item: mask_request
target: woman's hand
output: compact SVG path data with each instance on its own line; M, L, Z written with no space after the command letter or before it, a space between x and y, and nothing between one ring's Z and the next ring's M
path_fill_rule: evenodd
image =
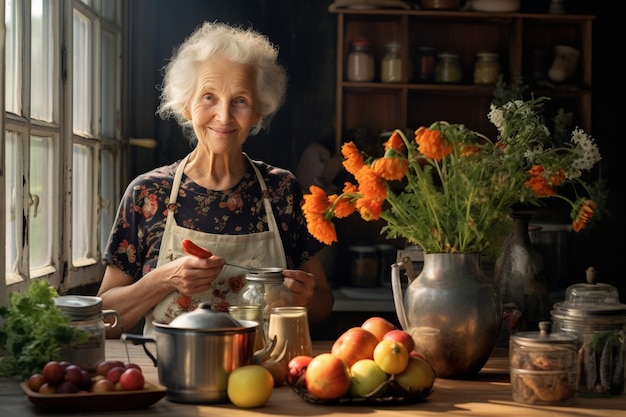
M306 272L302 270L293 270L285 269L283 272L283 276L285 277L284 284L292 293L294 305L307 306L314 296L316 285L316 281L314 275L311 273Z
M203 258L193 255L188 255L179 258L162 266L161 277L163 283L183 294L195 294L200 293L209 289L211 284L222 270L225 263L223 258L216 256L212 256L207 258Z

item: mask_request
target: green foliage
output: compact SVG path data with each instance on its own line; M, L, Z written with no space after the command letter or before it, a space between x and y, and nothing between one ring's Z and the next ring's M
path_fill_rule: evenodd
M54 298L58 296L57 290L44 280L33 280L28 288L23 294L17 293L12 294L9 307L0 307L0 316L3 320L0 330L0 375L26 378L34 373L39 372L49 360L61 360L61 346L73 343L79 343L87 340L89 334L71 326L71 321L63 315L59 308L54 304Z

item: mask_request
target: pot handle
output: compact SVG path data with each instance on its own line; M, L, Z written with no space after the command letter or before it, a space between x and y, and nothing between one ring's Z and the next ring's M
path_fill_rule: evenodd
M391 265L391 278L393 297L395 307L397 316L400 324L403 329L406 330L409 328L403 301L403 295L401 286L400 281L400 274L399 272L400 268L405 266L404 262L399 262Z
M153 338L142 336L142 335L126 333L122 333L120 339L123 341L129 341L135 345L141 344L145 353L152 361L155 367L157 367L157 359L152 352L149 351L146 346L146 343L150 342L153 343L157 343Z

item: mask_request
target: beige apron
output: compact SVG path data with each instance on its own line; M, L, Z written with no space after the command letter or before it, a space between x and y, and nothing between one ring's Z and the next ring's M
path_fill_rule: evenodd
M174 210L169 210L160 248L157 268L177 258L185 255L181 247L182 239L190 239L195 243L211 250L213 254L225 258L228 262L249 267L279 267L286 268L286 260L278 228L269 199L265 196L264 203L269 231L242 235L211 234L188 229L177 225L174 215ZM245 284L245 272L238 268L225 266L208 291L190 296L180 294L177 290L172 292L145 315L144 335L154 337L154 328L153 321L166 324L182 313L195 310L202 301L210 301L213 311L227 311L228 305L238 303L239 291ZM174 204L177 198L181 180L188 156L181 161L176 173L172 185L169 203ZM267 188L262 176L258 169L244 152L258 179L263 195L267 194Z

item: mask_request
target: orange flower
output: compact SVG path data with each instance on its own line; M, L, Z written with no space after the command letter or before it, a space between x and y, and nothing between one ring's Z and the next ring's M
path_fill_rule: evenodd
M593 217L595 213L596 205L594 201L587 199L582 202L582 203L575 219L572 224L574 232L578 232L583 229L584 229Z
M557 187L564 183L566 180L566 175L564 170L562 169L558 169L550 175L548 180L551 186L553 187Z
M543 176L544 170L543 166L534 165L528 172L532 177L524 183L532 192L536 196L540 198L547 197L555 195L555 191L551 187L549 181Z
M383 144L385 152L391 149L398 151L402 150L404 146L404 143L400 135L397 131L394 130L394 131L388 140Z
M374 200L364 197L357 200L356 206L362 218L367 221L376 220L380 219L380 215L382 211L382 206L383 202L380 200Z
M364 165L355 175L356 178L359 184L359 192L365 197L372 200L381 201L385 199L387 195L384 180L378 175L368 166Z
M307 221L307 229L313 236L321 242L327 245L331 245L332 243L337 241L337 236L334 224L323 215L315 213L304 213Z
M463 157L469 157L480 153L481 151L479 147L470 145L463 145L461 149L460 155Z
M329 208L331 204L328 197L325 192L321 187L315 185L311 185L310 190L311 194L305 194L304 197L303 210L307 213L311 213L322 214L325 210Z
M453 147L449 144L446 141L439 130L430 129L423 126L415 130L415 139L418 145L418 148L421 153L428 158L435 160L440 160L451 153L453 152Z
M375 160L372 165L372 170L379 176L387 180L393 181L394 180L400 180L405 177L408 171L408 161L405 159L394 157L383 157Z
M356 146L353 142L347 142L342 145L341 151L342 155L346 158L343 162L343 165L348 172L354 175L364 166L364 161L362 155Z
M349 216L355 212L356 208L355 204L353 203L354 199L346 195L341 195L337 200L334 207L334 213L337 218L344 218Z

